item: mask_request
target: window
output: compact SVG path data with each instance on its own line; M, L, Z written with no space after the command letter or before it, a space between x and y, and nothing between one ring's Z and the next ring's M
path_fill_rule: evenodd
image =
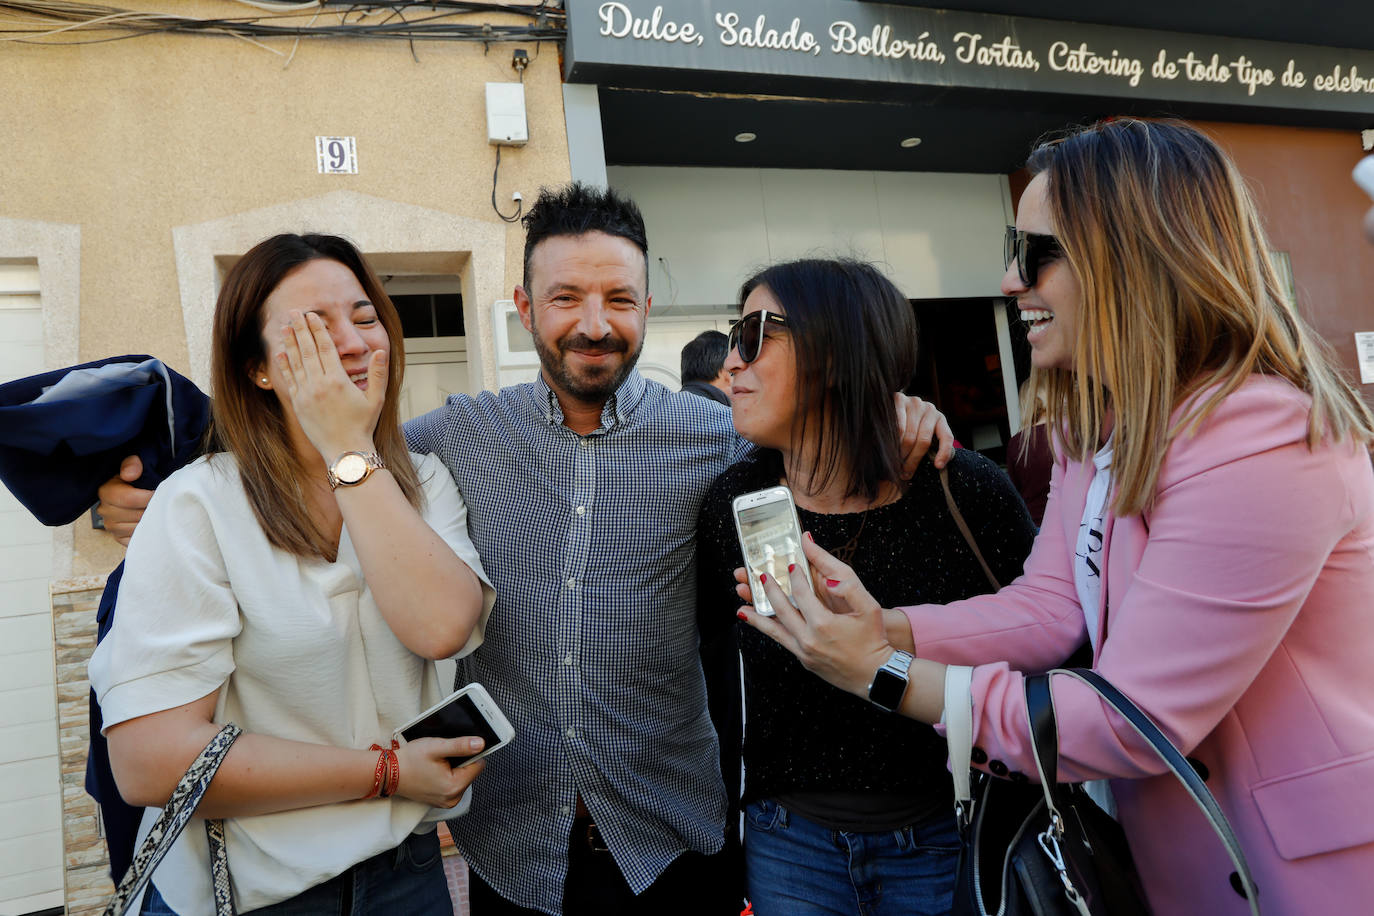
M449 395L462 392L474 392L476 383L471 376L467 354L461 277L455 274L410 274L398 273L382 275L383 284L398 312L402 326L406 356L406 374L401 396L401 417L407 419L441 406Z
M391 297L400 317L405 338L462 337L465 333L463 318L461 293L397 293Z

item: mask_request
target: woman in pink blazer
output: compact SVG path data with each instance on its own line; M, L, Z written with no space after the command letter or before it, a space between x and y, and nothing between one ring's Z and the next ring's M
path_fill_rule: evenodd
M832 683L928 723L942 721L947 665L971 666L975 761L996 775L1037 777L1029 751L1022 673L1053 668L1088 638L1095 669L1135 701L1191 759L1236 829L1267 915L1362 911L1374 905L1374 480L1369 449L1374 429L1369 410L1326 360L1273 272L1262 228L1238 172L1211 140L1184 124L1121 119L1086 128L1037 150L1009 244L1003 291L1016 299L1029 329L1035 383L1047 394L1057 457L1044 524L1022 576L998 593L945 605L881 610L846 566L809 544L820 599L776 600L777 618L746 617ZM1185 792L1131 728L1079 682L1056 677L1051 683L1060 726L1060 776L1067 780L1108 778L1153 910L1159 914L1247 914L1244 891L1220 845ZM882 666L908 680L882 699L869 693Z

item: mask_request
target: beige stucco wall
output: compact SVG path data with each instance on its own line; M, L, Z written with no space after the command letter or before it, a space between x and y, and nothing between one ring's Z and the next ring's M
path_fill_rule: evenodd
M151 352L188 376L196 376L187 342L173 233L255 211L280 212L286 222L272 231L311 229L361 235L355 226L292 225L293 203L305 219L324 211L317 202L333 192L351 191L410 213L450 214L476 229L491 253L492 229L505 241L497 282L504 297L519 279L523 236L519 226L500 222L490 204L495 149L487 143L484 82L518 80L510 64L514 47L526 47L532 61L524 75L530 141L525 148L503 148L497 201L508 214L516 189L531 201L541 185L562 183L570 177L556 43L416 42L414 60L406 42L347 39L303 39L287 65L294 41L274 39L265 49L232 37L161 35L82 46L0 44L0 218L44 221L80 227L79 359L129 352ZM116 544L77 523L72 574L107 572L121 553ZM359 175L320 175L315 158L315 136L356 136ZM121 8L229 18L255 14L252 7L220 0L185 2L122 2ZM481 14L463 21L520 22L523 18ZM339 13L321 13L318 22L338 21ZM477 342L490 354L490 339Z

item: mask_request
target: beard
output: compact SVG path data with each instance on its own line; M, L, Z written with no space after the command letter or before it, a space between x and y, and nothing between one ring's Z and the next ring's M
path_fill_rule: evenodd
M568 395L584 403L597 404L604 403L618 388L636 364L642 350L644 338L642 332L633 353L629 352L629 343L612 333L599 340L593 340L580 333L573 333L551 344L542 337L536 325L531 336L542 367L556 393ZM623 353L621 360L598 366L587 366L576 369L569 365L567 356L570 350L588 353Z

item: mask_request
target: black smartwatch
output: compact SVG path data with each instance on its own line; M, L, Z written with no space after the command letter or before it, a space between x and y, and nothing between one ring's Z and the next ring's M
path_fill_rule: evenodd
M896 711L901 703L907 688L909 679L909 668L914 659L913 655L902 650L894 650L889 660L876 671L868 687L868 698L875 705L890 712Z

